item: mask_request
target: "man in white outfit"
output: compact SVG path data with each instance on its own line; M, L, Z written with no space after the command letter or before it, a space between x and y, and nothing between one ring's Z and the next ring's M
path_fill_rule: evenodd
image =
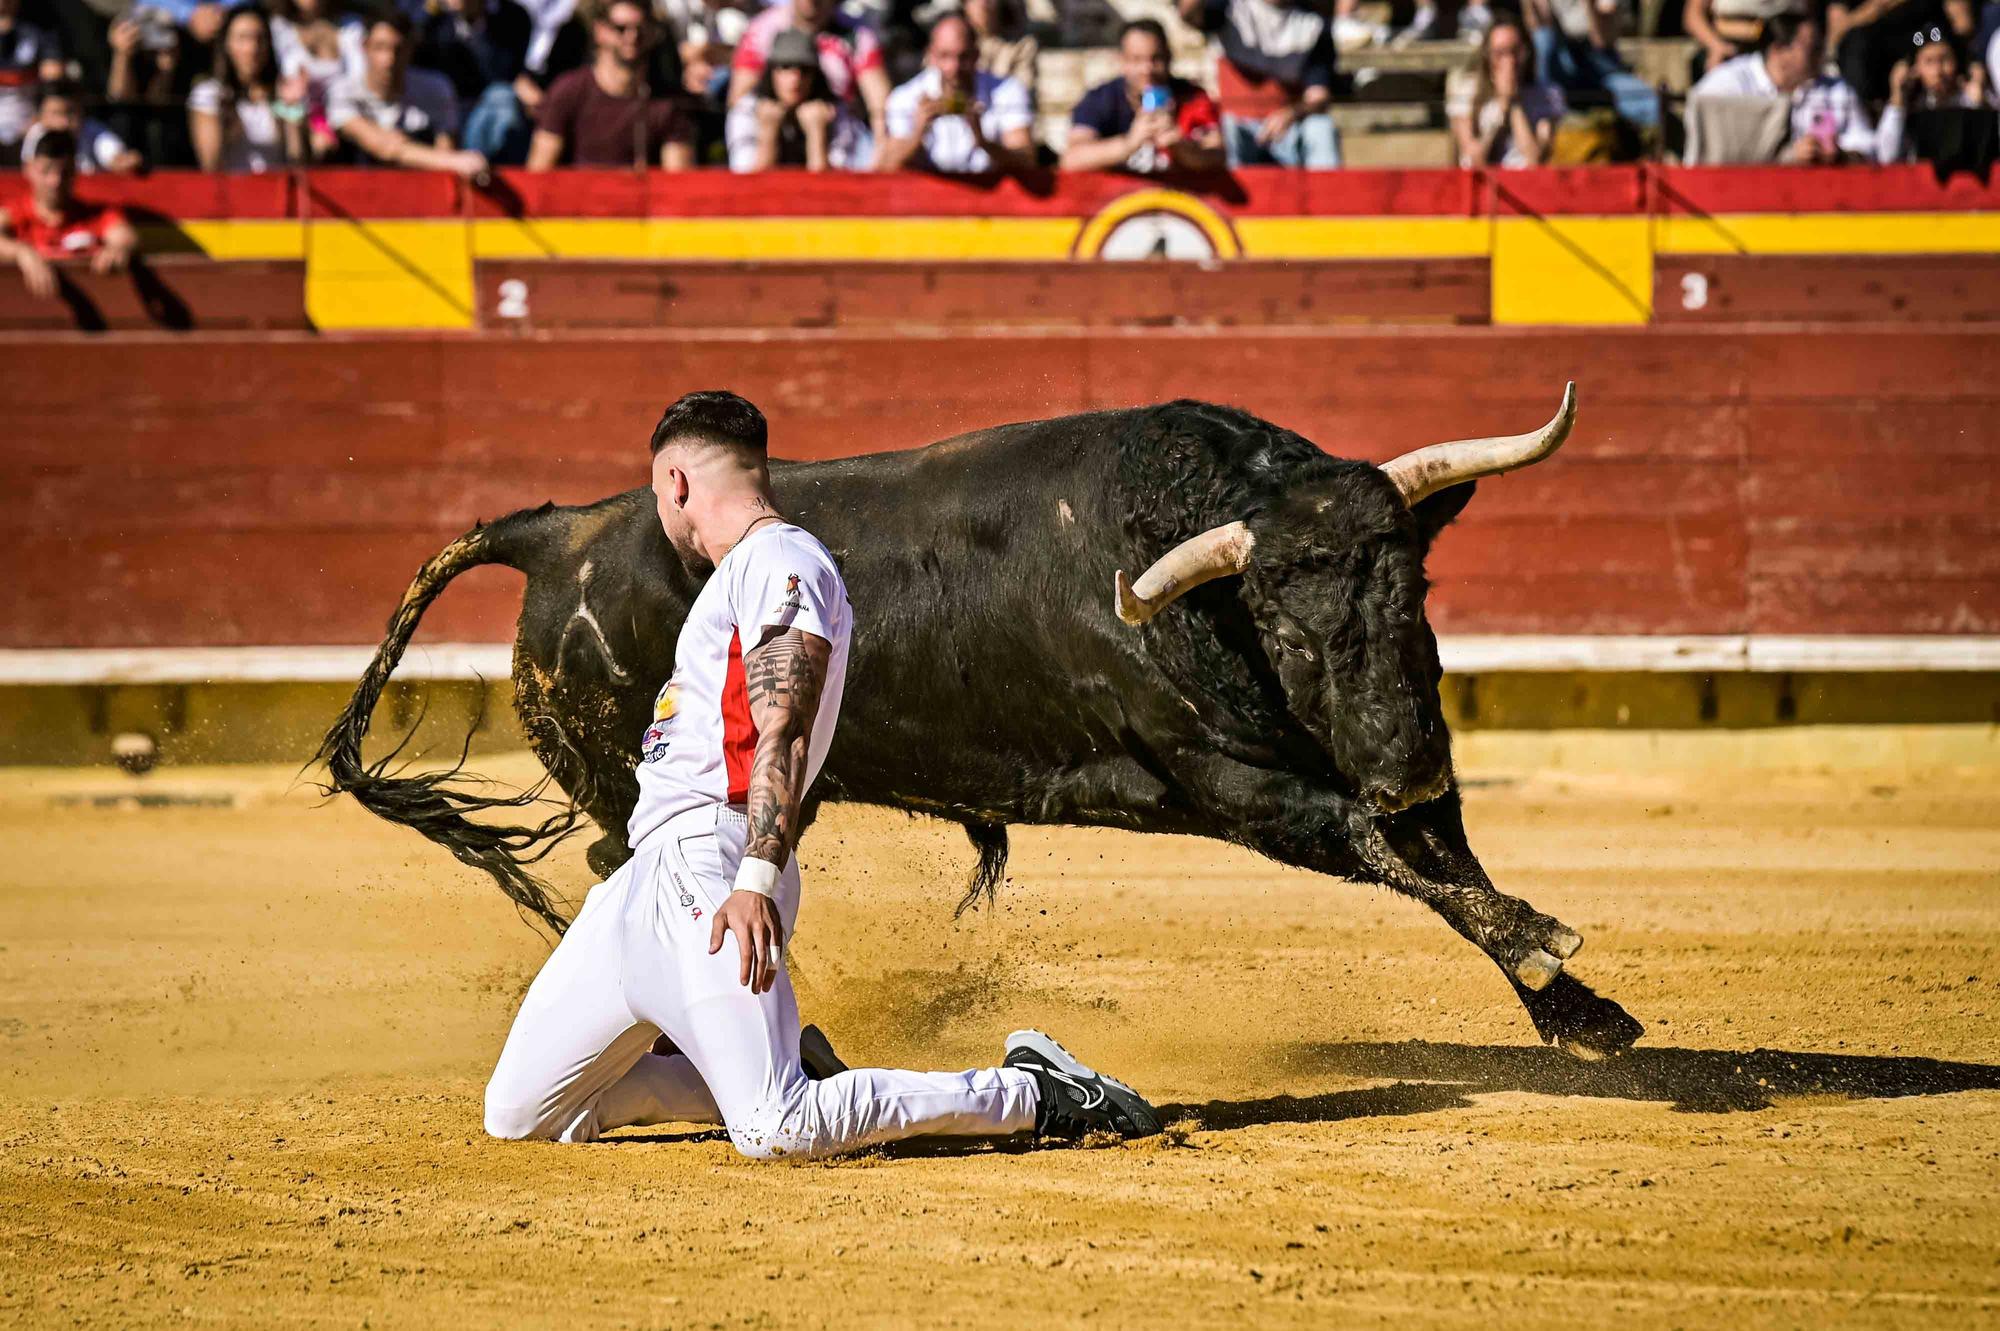
M1095 1130L1137 1136L1159 1131L1155 1111L1129 1088L1082 1065L1039 1031L1011 1035L1002 1067L952 1073L844 1069L814 1080L800 1063L800 1019L782 955L801 899L795 851L801 804L830 748L845 683L852 615L836 561L811 534L783 520L770 491L764 416L732 392L697 392L670 405L653 434L653 482L662 526L676 557L707 580L689 611L642 747L639 800L627 829L634 856L592 893L526 995L485 1094L485 1127L494 1137L589 1141L614 1128L663 1122L722 1123L740 1152L754 1158L828 1155L924 1134L1080 1136ZM662 1033L675 1053L652 1053Z

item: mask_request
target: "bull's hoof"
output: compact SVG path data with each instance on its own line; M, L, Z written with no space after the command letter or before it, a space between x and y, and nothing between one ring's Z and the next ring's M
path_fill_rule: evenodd
M1521 997L1542 1039L1585 1061L1596 1061L1624 1053L1644 1032L1644 1027L1615 1002L1600 996L1569 974L1561 974L1546 989L1536 992L1521 986Z
M622 833L608 833L587 848L586 861L589 868L600 880L607 879L632 857L632 852Z
M1574 930L1559 923L1555 923L1554 928L1544 940L1541 946L1559 960L1566 961L1573 957L1583 944L1583 937Z
M1515 963L1514 975L1518 982L1531 991L1539 992L1547 988L1561 972L1564 961L1544 950L1537 948Z

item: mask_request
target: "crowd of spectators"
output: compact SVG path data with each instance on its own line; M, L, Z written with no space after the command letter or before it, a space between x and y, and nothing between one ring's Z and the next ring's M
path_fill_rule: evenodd
M1633 0L1417 0L1410 20L1392 29L1356 0L1173 0L1174 16L1214 52L1212 87L1174 67L1174 35L1158 18L1127 21L1117 36L1119 73L1066 107L1043 106L1037 72L1043 45L1061 31L1029 22L1021 0L233 0L0 0L0 164L46 161L49 141L72 145L74 172L134 172L152 165L251 173L317 164L425 168L480 178L493 167L621 166L1017 173L1038 170L1157 172L1263 164L1326 170L1344 161L1334 106L1351 94L1370 47L1441 41L1464 46L1464 67L1446 82L1444 114L1461 165L1507 168L1592 159L1579 118L1595 116L1651 150L1676 143L1679 107L1632 69L1620 47L1634 27ZM1695 49L1685 120L1690 161L1898 162L1958 151L1992 129L1993 63L2000 60L2000 0L1790 0L1686 0L1679 17ZM1068 122L1044 143L1036 128L1051 109Z

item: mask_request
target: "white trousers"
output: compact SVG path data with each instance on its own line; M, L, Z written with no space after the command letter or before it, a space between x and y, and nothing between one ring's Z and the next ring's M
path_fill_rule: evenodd
M595 888L524 998L485 1094L485 1129L496 1138L589 1141L614 1128L665 1122L720 1123L740 1152L753 1158L830 1155L912 1135L1002 1135L1033 1127L1037 1092L1028 1072L992 1067L955 1074L858 1069L816 1082L805 1076L799 1057L800 1023L792 983L782 965L771 991L756 995L739 982L740 950L732 933L713 956L708 951L715 909L728 897L748 831L744 814L723 805L682 814L647 836L624 867ZM795 858L780 877L776 897L788 941L797 916L800 888ZM662 1057L649 1050L663 1031L681 1053Z

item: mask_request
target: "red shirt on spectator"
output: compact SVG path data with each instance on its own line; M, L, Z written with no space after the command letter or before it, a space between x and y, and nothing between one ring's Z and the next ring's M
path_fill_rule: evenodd
M877 36L872 29L837 12L826 28L814 35L821 67L833 94L845 103L854 101L859 75L885 67ZM735 50L731 68L760 77L765 67L770 47L777 34L793 24L791 6L781 3L769 8L750 22Z
M126 223L125 215L118 207L77 202L71 204L61 219L53 224L43 221L30 198L24 196L6 205L5 214L9 232L14 239L28 246L49 260L90 256L105 244L107 232Z

